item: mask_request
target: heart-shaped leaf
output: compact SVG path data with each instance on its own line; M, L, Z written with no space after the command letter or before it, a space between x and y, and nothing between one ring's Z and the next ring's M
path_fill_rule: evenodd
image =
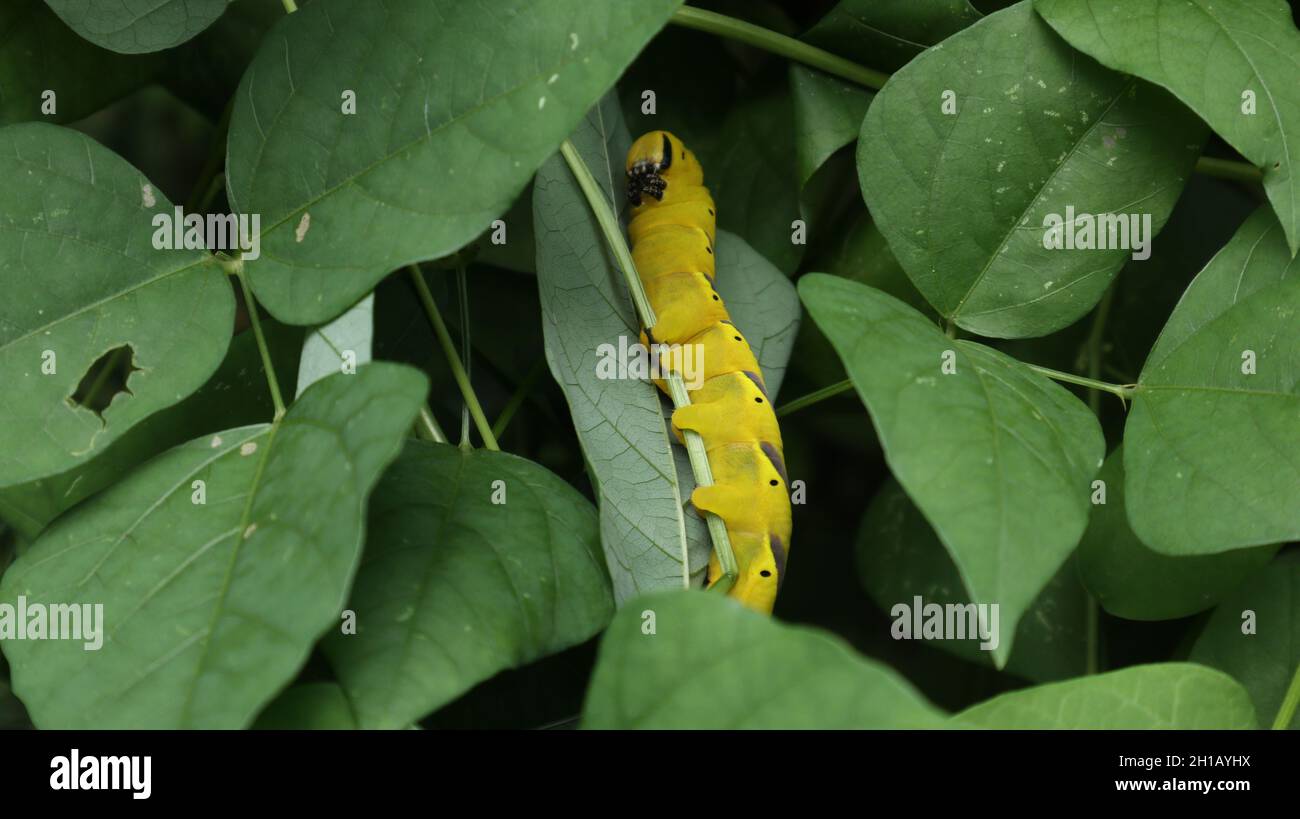
M357 634L334 633L323 646L364 728L404 728L500 671L524 665L589 639L608 623L614 603L600 548L595 508L572 487L539 465L509 454L482 450L466 452L452 446L411 440L380 483L372 500L365 559L348 606L357 616Z
M424 376L398 364L370 364L351 376L339 374L312 385L277 423L229 430L181 445L132 473L125 481L60 519L9 568L0 584L0 601L10 605L101 605L97 633L82 640L17 639L14 633L0 633L12 669L14 690L41 728L242 728L295 675L321 634L337 622L360 557L366 500L381 471L396 455L428 388ZM103 640L95 651L83 644Z
M1300 537L1300 335L1295 330L1300 310L1300 261L1292 258L1281 227L1272 211L1261 207L1196 277L1169 319L1144 365L1126 426L1124 452L1128 517L1137 536L1154 550L1171 555L1209 554L1244 547L1283 542Z
M95 0L44 0L66 24L84 38L108 50L130 54L159 51L178 45L197 35L218 19L233 0Z
M621 609L604 636L583 713L583 727L593 729L706 729L927 728L940 726L943 717L909 683L886 666L860 656L834 636L809 628L788 626L754 612L723 595L700 591L662 593L641 597Z
M1245 690L1228 675L1204 666L1188 663L1167 663L1140 666L1007 693L954 715L953 725L1010 730L1039 729L1192 729L1252 729L1257 727L1253 706Z
M1071 50L1033 11L1028 0L982 19L916 58L894 76L876 96L864 120L857 150L859 178L866 203L910 278L936 309L962 327L988 337L1042 336L1072 323L1095 305L1118 270L1166 221L1199 153L1206 129L1163 90L1107 70ZM1114 215L1115 222L1088 222L1083 216ZM1108 249L1081 249L1102 242Z
M1123 4L1098 0L1036 0L1036 10L1070 44L1107 66L1165 87L1204 119L1221 137L1264 171L1264 188L1281 222L1292 256L1300 249L1300 171L1294 164L1300 149L1300 37L1289 5L1283 0L1189 0L1173 3L1156 0L1127 0Z
M213 256L198 250L160 250L154 246L155 215L172 216L172 205L137 170L112 152L80 133L56 126L29 122L0 129L0 248L0 382L11 385L0 394L0 486L8 486L63 472L97 455L138 422L184 398L204 384L223 360L234 322L234 299L229 283ZM85 378L101 360L118 360L131 372L124 387L103 410L85 406L95 380Z
M322 323L338 315L399 265L448 255L477 236L512 203L534 173L670 15L681 0L591 4L585 0L553 0L545 4L507 0L486 7L450 0L357 3L346 0L317 0L281 22L265 39L238 92L229 129L228 191L239 212L261 216L261 256L248 267L255 292L271 313L290 323Z
M890 296L857 283L823 274L808 274L799 281L799 291L807 309L837 351L874 423L890 470L928 520L951 555L974 603L999 604L1001 637L994 655L1000 668L1010 654L1017 622L1078 543L1087 523L1089 482L1104 458L1104 441L1096 419L1076 397L1017 361L983 345L948 338L918 312Z

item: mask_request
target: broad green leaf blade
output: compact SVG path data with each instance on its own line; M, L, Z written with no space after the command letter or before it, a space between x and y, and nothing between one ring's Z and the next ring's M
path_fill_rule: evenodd
M808 274L799 281L799 292L807 309L837 351L873 421L890 469L949 550L974 603L1000 604L1001 639L994 655L999 668L1006 663L1019 619L1075 547L1087 524L1089 483L1104 458L1104 441L1097 420L1075 396L1014 360L978 343L951 340L913 308L863 285L823 274ZM940 371L946 356L955 366L955 374Z
M1248 694L1238 683L1224 673L1193 663L1169 663L1136 666L1117 671L1006 693L954 715L953 727L970 726L997 729L1076 729L1165 730L1250 729L1258 727Z
M336 625L360 557L366 500L381 471L396 455L428 387L423 375L400 365L370 364L351 376L338 374L309 388L278 424L239 428L192 441L154 460L118 485L56 522L3 576L0 601L51 604L103 604L102 647L86 651L81 641L4 639L1 644L12 668L14 690L41 728L240 728L295 675L321 634ZM194 503L201 488L205 504Z
M737 235L724 231L718 231L715 250L717 255L717 288L735 324L749 343L759 363L767 390L774 399L778 394L798 331L801 318L801 307L795 287L784 274Z
M1289 551L1257 572L1216 608L1192 649L1190 660L1227 672L1245 687L1254 703L1261 725L1283 728L1300 728L1300 713L1294 713L1288 723L1279 725L1279 709L1289 688L1300 673L1300 552Z
M543 165L536 177L533 212L536 222L538 283L542 306L545 350L551 373L564 392L597 494L602 544L618 604L645 590L685 587L691 567L702 567L708 560L707 543L688 542L683 504L687 497L680 489L658 392L651 383L634 379L601 379L596 372L600 345L638 344L639 328L623 276L610 255L588 204L564 159L557 154ZM612 94L592 110L571 140L619 213L625 195L624 158L631 142Z
M44 0L66 24L84 38L106 49L121 53L132 54L157 51L179 45L200 33L219 18L232 0Z
M1275 545L1209 555L1170 556L1151 550L1131 530L1126 512L1122 449L1117 449L1108 456L1097 478L1105 483L1105 503L1093 505L1088 528L1079 544L1078 557L1079 570L1084 583L1102 607L1115 616L1136 620L1165 620L1189 616L1211 607L1239 586L1246 577L1268 563L1277 550Z
M363 3L317 0L281 22L265 39L238 92L229 131L228 191L239 212L261 215L261 257L248 266L255 293L273 315L291 323L322 323L341 313L391 271L404 264L448 255L474 238L509 207L531 177L682 1L674 0L592 4L583 0L552 0L546 4L506 0L487 7L451 0ZM355 92L356 115L343 113L347 91Z
M298 374L296 394L300 394L312 383L339 372L345 372L371 360L371 348L374 331L374 297L373 292L334 320L309 332L303 344Z
M465 452L453 446L412 440L378 485L371 506L365 559L348 606L357 616L357 634L334 633L322 645L356 711L361 728L404 728L501 671L524 665L589 639L608 624L614 601L600 548L596 511L580 493L541 466L509 454L484 450Z
M0 395L0 486L14 485L65 471L96 456L135 424L191 394L211 376L224 357L235 319L231 286L214 258L200 250L157 250L153 243L155 215L171 215L173 208L160 191L124 160L80 133L61 127L32 123L0 128L0 237L0 379L9 386ZM73 401L84 376L98 359L127 345L135 371L102 415Z
M252 727L264 730L350 730L358 727L352 708L339 684L332 682L315 682L295 685L285 690L263 710Z
M1194 279L1166 324L1142 371L1125 430L1126 493L1129 519L1137 536L1154 550L1171 555L1209 554L1244 547L1283 542L1300 537L1300 335L1295 330L1300 308L1300 261L1292 258L1274 213L1261 207Z
M1127 214L1136 219L1144 242L1165 223L1199 153L1205 127L1162 90L1109 71L1073 51L1036 16L1027 0L987 17L918 57L896 74L876 96L864 120L856 152L863 196L903 268L934 307L961 327L982 335L1005 338L1044 335L1072 323L1094 306L1133 249L1045 248L1046 225L1053 216L1083 231L1082 214ZM1100 230L1109 247L1124 237L1115 225L1115 241L1107 227ZM1127 245L1138 244L1128 229Z
M978 20L982 16L965 0L842 0L800 39L874 68L894 71L925 49ZM790 69L796 121L796 138L801 184L806 183L832 154L857 139L872 94L861 87L812 69L793 64Z
M52 520L81 501L117 483L134 467L159 454L205 433L271 420L274 412L254 334L250 329L232 340L225 360L207 383L183 401L149 417L119 437L98 456L67 472L0 489L0 518L9 520L27 539L35 539ZM282 394L290 395L303 337L302 329L286 326L267 318L262 322L275 369L281 381Z
M0 108L0 125L36 120L52 123L72 122L81 119L150 82L160 67L160 62L152 55L130 56L115 54L96 47L70 30L42 0L7 0L0 4ZM48 90L54 93L52 100L45 95Z
M939 42L981 19L981 14L966 0L841 0L838 4L802 36L803 40L874 68L891 71L900 68L928 47Z
M856 544L857 563L863 584L880 609L895 618L906 616L913 622L926 615L926 604L968 606L971 601L960 575L936 534L896 481L889 480L873 499L862 521ZM1087 596L1077 578L1075 566L1068 560L1038 595L1015 630L1015 647L1004 670L1038 683L1079 676L1085 672L1087 655L1086 632ZM977 664L992 665L991 652L983 648L979 633L967 630L961 639L926 639L927 643ZM967 607L957 613L965 623L974 623ZM895 615L895 605L907 605L906 614ZM911 639L923 639L924 633L911 628Z
M1286 0L1186 0L1174 3L1157 0L1127 0L1123 3L1096 0L1036 0L1035 9L1069 43L1106 66L1167 88L1211 126L1222 138L1264 171L1264 188L1284 230L1291 255L1300 250L1300 171L1295 166L1300 147L1300 34Z
M931 728L942 724L943 715L889 667L858 655L837 638L815 629L789 626L746 609L728 597L700 591L658 593L639 598L618 613L603 639L584 708L582 726L591 729L832 729Z
M800 186L806 185L816 172L835 152L857 139L863 119L873 96L859 87L823 73L797 65L790 65L790 81L794 105L795 141Z

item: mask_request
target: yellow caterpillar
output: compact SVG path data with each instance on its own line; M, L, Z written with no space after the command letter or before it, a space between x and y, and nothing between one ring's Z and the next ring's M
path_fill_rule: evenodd
M629 228L633 257L658 322L642 336L643 343L670 345L702 344L704 380L691 393L691 405L675 410L671 420L680 441L682 430L695 430L704 441L715 482L713 486L696 487L691 499L698 511L716 513L725 523L740 572L729 594L753 609L770 614L784 572L792 525L789 493L779 427L752 350L730 319L724 303L715 289L715 205L703 182L702 166L678 138L665 131L651 131L635 141L627 157L628 198L633 207ZM714 554L707 573L710 586L717 581L722 570ZM665 365L671 367L674 356L665 353Z

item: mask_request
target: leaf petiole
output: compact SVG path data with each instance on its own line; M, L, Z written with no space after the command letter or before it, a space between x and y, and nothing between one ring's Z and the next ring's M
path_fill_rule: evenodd
M257 305L245 276L242 260L235 260L233 265L234 273L239 282L262 361L275 412L273 421L277 422L284 416L286 411L268 346L262 329ZM222 261L223 266L229 271L233 268Z
M499 445L487 420L444 321L417 265L409 265L408 269L413 283L445 355L453 375L486 448L493 451L499 451Z

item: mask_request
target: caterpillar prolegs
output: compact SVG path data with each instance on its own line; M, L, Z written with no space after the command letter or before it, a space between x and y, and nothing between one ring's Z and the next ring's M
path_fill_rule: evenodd
M695 430L704 441L715 484L696 488L691 499L698 511L715 513L725 523L740 572L729 594L755 610L770 613L784 573L792 523L790 499L779 428L757 361L747 341L731 321L725 305L715 288L715 205L703 181L702 166L678 138L665 131L651 131L635 141L627 156L628 198L633 207L629 229L633 258L658 322L643 335L643 343L702 346L704 380L690 393L691 405L677 409L671 418L679 441L682 429ZM709 563L708 583L715 583L721 573L716 554Z

